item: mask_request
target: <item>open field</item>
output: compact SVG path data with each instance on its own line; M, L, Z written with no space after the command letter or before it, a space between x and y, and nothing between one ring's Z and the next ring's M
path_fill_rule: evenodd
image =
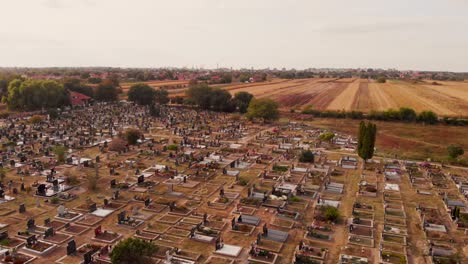
M320 110L344 110L348 111L355 110L365 112L375 110L379 111L404 107L409 107L418 112L429 110L433 111L440 115L449 116L468 116L468 82L439 82L436 86L430 81L415 83L403 81L391 81L381 84L371 80L354 78L342 79L324 79L315 78L313 79L297 79L293 80L275 79L267 82L255 83L246 83L226 85L218 85L217 87L228 91L232 94L243 91L249 92L257 98L270 98L280 103L281 108L285 110L294 109L300 110L310 106ZM171 97L180 96L185 96L184 92L187 88L188 81L159 81L147 83L153 87L167 87ZM123 91L128 90L130 84L123 84Z
M154 88L165 88L171 90L179 88L179 89L187 86L188 85L188 81L183 80L179 80L171 81L166 80L162 81L155 81L143 82ZM137 84L135 83L122 83L121 85L123 92L127 92L132 85Z
M454 144L462 146L464 149L468 149L468 139L466 136L468 133L468 128L464 127L446 126L441 125L431 126L426 126L418 124L399 123L391 122L376 122L378 129L378 133L376 145L378 154L383 156L390 157L397 155L398 158L420 159L430 158L433 160L443 160L447 158L447 145ZM311 122L312 125L351 134L356 134L358 130L359 121L346 119L317 119ZM468 157L466 153L464 157Z

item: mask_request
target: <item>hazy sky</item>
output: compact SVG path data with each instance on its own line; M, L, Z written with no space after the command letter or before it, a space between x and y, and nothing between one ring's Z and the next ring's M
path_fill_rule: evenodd
M128 67L159 67L163 66L215 68L217 64L224 67L275 67L279 68L340 67L375 67L422 70L439 70L468 71L468 0L164 0L0 0L0 66L105 66Z

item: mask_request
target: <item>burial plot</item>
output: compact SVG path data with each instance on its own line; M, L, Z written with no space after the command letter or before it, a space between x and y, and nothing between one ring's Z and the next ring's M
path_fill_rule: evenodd
M239 233L243 234L250 235L255 231L255 226L250 225L237 222L235 216L231 221L231 232Z
M186 216L191 215L189 214L193 211L192 210L188 208L184 205L177 205L174 201L169 204L169 214L175 215Z
M31 235L33 236L29 236L26 240L26 244L21 248L24 252L32 254L38 256L44 256L52 252L56 247L54 244L43 241L38 240L35 235Z
M67 223L61 231L63 233L73 235L80 235L88 231L91 228L80 225Z
M135 228L141 225L144 221L137 219L132 218L126 215L126 211L123 211L118 214L117 215L117 221L118 225L126 227Z
M100 225L98 227L94 229L94 237L91 239L93 240L104 243L108 244L112 244L117 241L121 239L123 237L120 234L105 230L103 231Z
M225 243L221 240L223 239L217 239L215 243L215 249L214 253L217 254L230 257L236 258L240 255L242 251L242 247L237 246L233 245L223 244Z
M273 264L277 262L278 256L277 254L269 251L265 249L258 248L254 243L250 248L249 252L249 256L248 261L251 262L256 263Z
M83 215L80 213L70 211L63 205L59 205L57 209L57 214L55 217L56 219L61 220L68 222L72 222L82 217Z
M10 237L8 233L8 231L4 231L0 232L0 245L4 248L8 249L12 249L21 247L25 243L24 240L18 239L14 237Z
M265 223L262 229L262 238L265 239L272 240L278 242L285 243L289 235L287 232L284 232L279 230L269 229Z
M146 241L151 241L149 242L156 240L159 236L159 235L152 232L151 232L136 230L134 237L142 239Z
M301 240L295 250L294 257L298 263L323 263L326 259L328 251L324 248L317 247L310 245L306 244L305 242Z
M44 233L43 239L44 241L59 245L65 242L71 238L72 238L72 236L55 232L53 228L49 227L51 228L46 229Z

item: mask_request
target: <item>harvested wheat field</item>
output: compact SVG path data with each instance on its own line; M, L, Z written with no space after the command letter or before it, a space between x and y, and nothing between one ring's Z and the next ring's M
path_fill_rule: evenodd
M188 86L188 81L184 80L178 80L170 81L164 80L166 81L154 81L142 82L154 88L165 88L170 90L173 89L182 88ZM129 90L132 85L137 84L135 83L122 83L121 86L123 91L126 92Z

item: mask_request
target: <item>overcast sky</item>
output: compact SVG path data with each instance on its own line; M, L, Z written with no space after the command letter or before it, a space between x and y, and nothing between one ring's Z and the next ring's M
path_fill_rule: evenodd
M218 65L223 67L288 68L331 67L335 68L364 67L396 68L400 69L468 71L468 0L163 0L0 0L0 66L104 66L127 67L161 67L165 66L214 68Z

